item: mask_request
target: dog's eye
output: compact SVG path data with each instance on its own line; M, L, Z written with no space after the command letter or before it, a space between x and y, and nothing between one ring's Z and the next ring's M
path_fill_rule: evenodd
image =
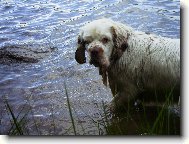
M101 39L102 43L104 43L104 44L108 42L110 40L106 37L104 37L103 39L102 37L102 41Z

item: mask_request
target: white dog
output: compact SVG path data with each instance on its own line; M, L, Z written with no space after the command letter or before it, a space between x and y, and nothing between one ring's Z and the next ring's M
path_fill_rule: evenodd
M130 27L121 23L115 22L109 19L100 19L92 22L88 24L81 28L78 39L78 47L75 54L75 58L77 62L81 64L86 62L85 54L85 50L89 53L90 59L90 63L99 68L100 75L102 75L104 84L107 85L107 81L108 81L115 100L116 104L121 105L129 102L135 98L142 93L149 92L153 92L146 96L150 99L157 96L163 98L169 93L173 90L177 90L176 97L178 100L180 92L180 40L167 38L145 33L144 32L136 31Z

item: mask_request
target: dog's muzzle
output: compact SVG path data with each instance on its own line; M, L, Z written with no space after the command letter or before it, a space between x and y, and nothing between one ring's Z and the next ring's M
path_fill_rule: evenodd
M103 57L103 52L104 52L102 48L95 46L95 47L89 50L90 51L90 55L91 59L90 60L90 64L92 64L96 67L99 67L101 63L102 55Z

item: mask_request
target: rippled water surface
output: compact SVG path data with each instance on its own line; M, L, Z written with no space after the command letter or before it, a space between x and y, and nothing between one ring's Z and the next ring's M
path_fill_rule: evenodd
M5 0L0 2L0 50L8 45L15 45L20 44L24 45L33 44L39 44L43 43L55 47L51 53L36 63L26 63L14 62L10 63L0 62L0 116L1 118L0 133L6 133L10 126L10 115L8 115L4 105L3 98L7 98L16 116L24 108L25 114L28 109L32 108L32 112L26 117L29 124L28 134L54 134L61 135L73 134L73 130L70 130L71 124L65 91L65 82L66 85L76 123L76 127L78 134L86 134L90 135L99 134L98 128L95 125L91 117L96 120L101 117L102 109L102 100L106 103L110 102L112 98L110 90L103 85L97 69L88 64L80 65L74 60L74 53L76 48L77 36L80 27L92 20L99 18L105 17L128 24L138 30L155 33L155 34L173 38L180 38L180 4L178 0L80 0L76 1L70 0L42 0L38 1L32 0ZM36 122L40 130L36 130ZM83 131L82 126L85 130Z

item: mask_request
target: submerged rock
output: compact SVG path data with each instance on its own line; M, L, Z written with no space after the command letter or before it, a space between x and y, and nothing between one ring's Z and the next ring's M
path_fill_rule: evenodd
M0 48L0 63L2 64L18 62L22 62L35 63L47 56L49 56L51 53L55 48L56 47L53 47L49 44L17 44L15 44L10 45L6 45Z

